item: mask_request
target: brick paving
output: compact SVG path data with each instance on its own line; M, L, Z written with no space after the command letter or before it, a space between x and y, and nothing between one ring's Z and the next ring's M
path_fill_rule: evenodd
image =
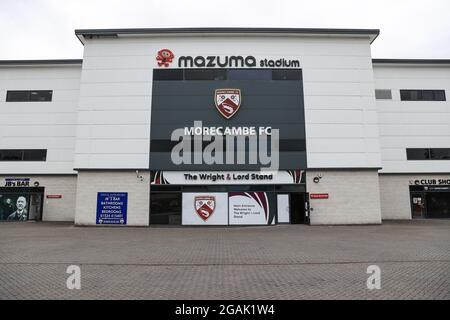
M159 227L141 228L109 228L75 227L71 224L53 223L0 223L0 299L450 299L450 220L414 220L416 221L386 222L380 226L316 226L294 225L263 227L212 228ZM66 267L74 264L81 267L81 290L67 290L66 285ZM368 290L366 268L374 264L381 268L381 290Z

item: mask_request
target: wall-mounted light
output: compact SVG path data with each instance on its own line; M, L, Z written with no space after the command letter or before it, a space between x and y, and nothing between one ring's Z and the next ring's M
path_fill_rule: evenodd
M34 182L34 187L39 187L40 183L37 181Z
M313 180L314 183L319 183L322 178L322 176L320 175L318 175L314 177Z

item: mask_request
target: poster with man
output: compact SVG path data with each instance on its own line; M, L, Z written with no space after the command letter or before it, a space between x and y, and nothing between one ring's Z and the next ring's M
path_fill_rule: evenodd
M0 194L0 220L15 221L24 221L28 220L28 215L29 197L25 195L21 194Z

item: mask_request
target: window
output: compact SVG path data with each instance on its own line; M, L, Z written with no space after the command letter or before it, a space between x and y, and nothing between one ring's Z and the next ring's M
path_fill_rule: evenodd
M302 74L300 70L284 69L275 69L273 70L272 71L272 80L295 80L297 81L302 80Z
M446 101L445 91L443 90L434 90L433 93L434 93L434 97L436 101Z
M450 148L434 148L430 149L430 156L432 160L450 160Z
M157 69L153 71L153 81L190 81L207 80L212 81L239 80L273 80L277 81L281 80L294 81L302 81L302 73L301 69L218 69Z
M46 158L47 150L23 150L23 161L46 161Z
M205 70L199 69L185 69L185 80L226 80L226 70L222 69L203 69Z
M272 70L268 69L232 69L228 70L228 80L272 80Z
M154 70L153 73L153 80L158 81L182 81L183 79L183 69L163 69L159 70Z
M46 161L47 151L46 149L27 149L23 150L17 149L5 149L0 151L0 161Z
M23 157L23 154L21 150L0 150L0 161L21 161Z
M375 92L375 96L377 100L391 100L392 98L392 93L390 89L376 89Z
M423 148L409 148L405 151L407 151L407 160L429 160L430 158L429 149Z
M304 139L280 139L279 142L279 151L282 152L305 151L306 151L306 140ZM268 146L269 151L270 147Z
M172 193L168 192L151 192L150 211L150 224L170 224L181 225L182 200L181 192Z
M7 91L6 103L7 102L14 102L29 101L29 97L30 97L29 91Z
M7 91L6 102L26 102L47 101L52 101L52 95L53 91L51 90L23 90L21 91Z
M400 94L402 102L403 101L446 101L445 90L400 90Z
M407 153L407 160L450 160L450 148L408 148L406 149Z

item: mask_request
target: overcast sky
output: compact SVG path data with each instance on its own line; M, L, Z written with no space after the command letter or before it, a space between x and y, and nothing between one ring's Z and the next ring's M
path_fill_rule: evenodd
M450 0L263 0L258 1L242 0L96 0L0 0L0 59L37 59L82 58L82 46L74 34L74 29L89 28L213 27L289 27L312 28L376 28L381 30L381 34L371 47L374 58L450 58Z

